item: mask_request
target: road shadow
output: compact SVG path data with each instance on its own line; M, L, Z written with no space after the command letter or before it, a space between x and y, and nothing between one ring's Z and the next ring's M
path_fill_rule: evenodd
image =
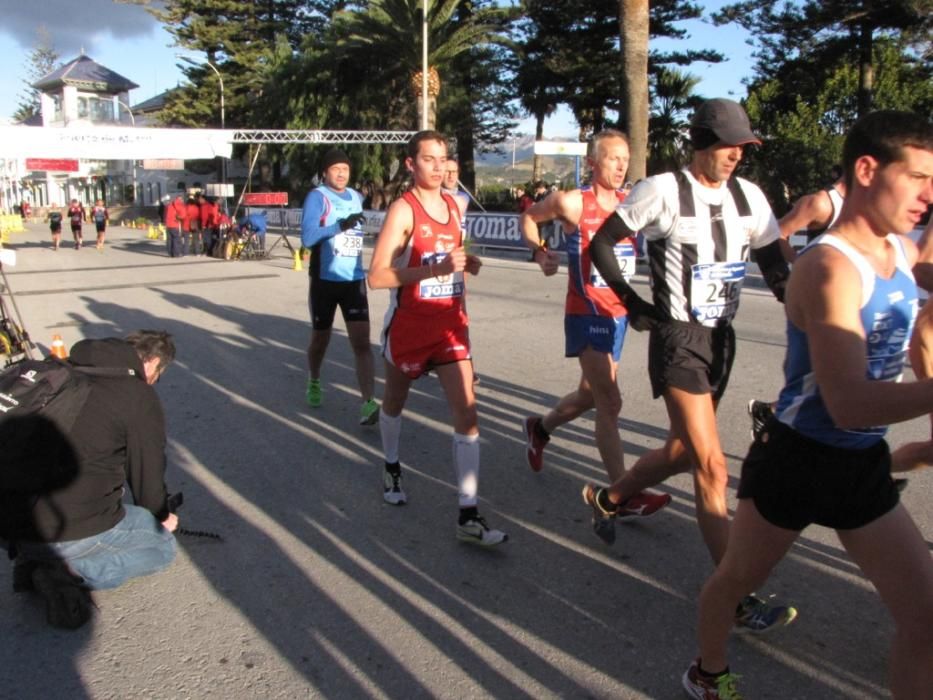
M179 585L178 595L163 603L177 635L227 624L222 606L191 600L183 591L208 588L247 621L262 645L237 626L204 661L206 671L245 681L284 664L316 693L337 697L389 696L600 697L635 695L674 697L682 669L694 654L695 598L711 567L696 528L689 477L677 478L659 489L674 495L674 505L651 521L620 525L617 545L605 548L590 532L588 511L579 500L580 484L604 477L587 418L564 427L548 449L546 470L534 475L524 464L520 419L529 411L544 412L559 396L511 381L491 363L482 366L478 398L482 435L481 511L512 540L496 552L473 549L454 540L456 505L447 408L435 377L424 377L413 385L402 428L402 459L410 504L400 509L383 504L380 494L382 457L378 429L360 429L352 357L344 334L335 331L324 368L325 404L316 411L303 404L308 323L270 310L257 312L242 301L228 303L170 289L154 288L171 312L162 317L123 305L82 297L91 318L73 315L84 336L122 335L137 328L165 328L177 338L178 359L159 384L169 426L171 465L167 477L171 490L184 490L183 526L222 533L224 543L180 537L190 568L179 562L172 571L106 594L100 602L106 620L115 621L154 586ZM732 662L760 688L803 687L820 698L878 696L888 623L877 599L841 555L804 537L766 587L802 609L795 627L761 640L736 639ZM641 451L662 438L666 428L630 412L622 422L629 444L641 440ZM854 669L840 639L864 639L859 658L878 658L878 664ZM30 681L19 669L10 669L12 687ZM865 625L881 632L866 637Z

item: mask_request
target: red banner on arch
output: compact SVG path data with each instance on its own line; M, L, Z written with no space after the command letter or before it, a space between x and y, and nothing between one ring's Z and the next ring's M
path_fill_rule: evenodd
M69 172L77 172L79 169L79 161L76 159L60 159L38 158L27 158L25 161L27 170L44 171Z

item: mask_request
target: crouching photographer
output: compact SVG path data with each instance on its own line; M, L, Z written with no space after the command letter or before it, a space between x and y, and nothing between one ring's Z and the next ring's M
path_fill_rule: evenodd
M148 575L167 568L176 556L174 532L178 525L164 482L166 433L161 402L153 386L175 357L175 346L168 332L143 330L124 338L84 339L73 346L66 366L51 360L33 365L49 365L49 373L65 373L67 381L49 383L64 386L48 400L48 406L72 406L63 412L74 414L65 425L46 409L15 419L23 422L12 430L7 416L0 435L0 453L6 464L1 470L8 487L19 471L34 481L16 488L2 488L0 508L5 512L2 537L9 542L14 556L14 591L37 591L45 600L49 623L58 627L77 628L90 618L90 590L116 588L131 578ZM19 378L32 381L41 378L43 367L19 371ZM124 503L125 485L129 486L132 503Z

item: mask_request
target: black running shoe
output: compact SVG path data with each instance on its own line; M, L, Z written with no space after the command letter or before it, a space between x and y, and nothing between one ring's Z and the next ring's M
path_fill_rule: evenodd
M748 402L747 409L752 422L752 427L751 434L753 440L757 440L769 420L774 417L774 414L771 403L753 399Z

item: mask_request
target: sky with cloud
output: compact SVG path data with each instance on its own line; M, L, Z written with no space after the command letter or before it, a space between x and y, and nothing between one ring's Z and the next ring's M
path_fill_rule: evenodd
M185 78L177 67L176 48L171 46L173 39L141 5L117 3L112 0L0 0L0 51L7 59L7 70L0 72L0 118L9 118L19 105L26 88L23 81L27 76L29 55L39 44L40 31L45 32L62 63L67 62L84 52L96 61L140 85L131 92L131 102L138 103L174 86Z
M46 31L61 62L67 62L84 52L96 61L140 85L130 93L130 102L135 105L185 81L178 65L177 48L172 46L173 38L143 6L111 0L0 0L0 54L6 58L5 70L0 72L0 121L8 119L16 110L24 94L29 55L38 45L40 27ZM676 46L716 47L730 55L730 61L720 65L696 64L689 70L703 78L697 92L708 97L727 95L739 100L746 94L740 80L749 74L750 48L745 43L744 33L736 27L712 27L708 22L692 21L685 24L694 39ZM573 119L565 109L561 111L546 124L547 136L569 136L574 134ZM704 3L708 12L724 4L724 0ZM521 131L533 130L533 121L521 123Z

